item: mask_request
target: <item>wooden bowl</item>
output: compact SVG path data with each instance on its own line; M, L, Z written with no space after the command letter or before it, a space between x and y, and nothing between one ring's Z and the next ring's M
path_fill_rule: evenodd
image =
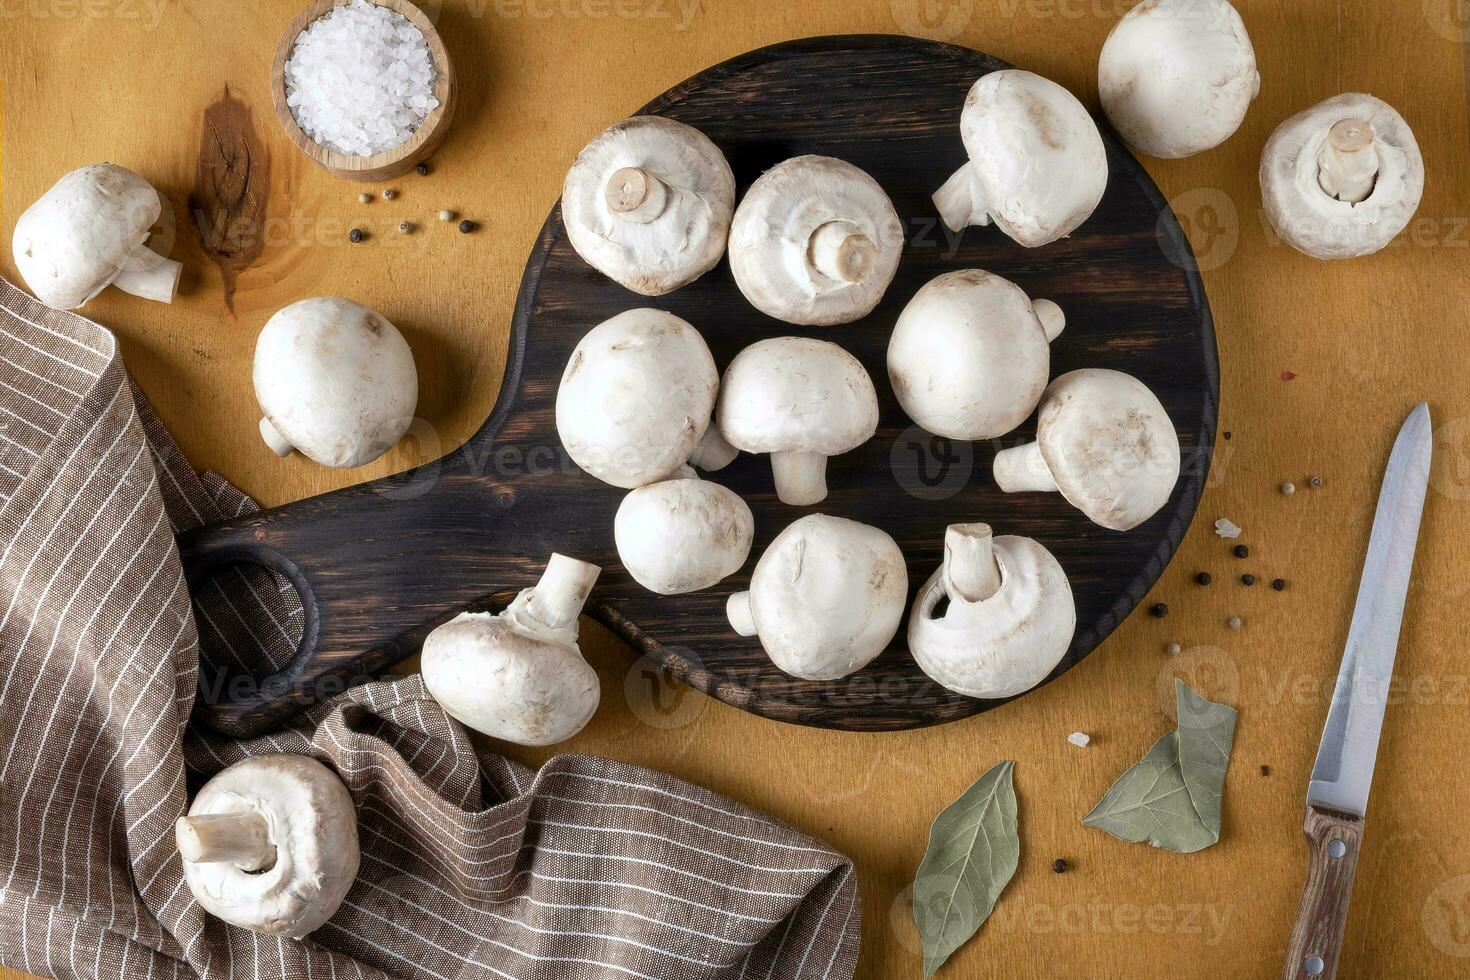
M307 26L347 0L313 0L289 25L278 45L272 69L271 82L272 99L279 121L292 142L313 161L336 176L355 181L376 182L399 176L430 156L442 143L448 132L456 104L457 89L452 62L434 25L418 6L408 0L370 0L377 5L387 7L404 16L424 34L437 73L434 91L439 103L407 141L368 157L338 152L315 142L301 129L286 101L285 68L297 38Z

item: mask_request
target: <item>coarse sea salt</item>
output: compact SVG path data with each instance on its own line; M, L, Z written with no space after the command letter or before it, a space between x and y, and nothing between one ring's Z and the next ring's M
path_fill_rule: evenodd
M352 0L309 24L297 38L285 69L286 100L298 125L314 142L338 152L367 157L407 141L439 104L434 94L437 72L424 34L400 13L364 0Z

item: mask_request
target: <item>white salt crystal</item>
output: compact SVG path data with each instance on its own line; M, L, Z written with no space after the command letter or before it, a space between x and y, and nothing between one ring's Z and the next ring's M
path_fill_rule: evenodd
M1215 523L1215 531L1218 536L1228 539L1232 539L1240 536L1242 532L1242 528L1226 518L1220 518Z
M1090 742L1090 736L1085 733L1079 731L1071 733L1066 740L1073 745L1079 747L1087 747Z
M314 142L342 153L367 156L392 148L409 139L439 103L433 92L437 73L422 32L399 13L363 0L352 0L311 23L297 38L285 70L286 101L299 126Z

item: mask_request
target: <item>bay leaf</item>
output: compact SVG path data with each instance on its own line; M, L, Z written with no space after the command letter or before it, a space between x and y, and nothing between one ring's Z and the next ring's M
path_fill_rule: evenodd
M1223 785L1231 751L1237 714L1233 707L1208 701L1176 678L1177 729L1158 739L1145 757L1122 775L1082 822L1130 842L1142 842L1178 852L1195 852L1216 843L1220 836Z
M1017 817L1017 802L1013 782L1014 763L1006 760L988 770L936 818L931 829L928 847L914 879L913 915L922 940L925 977L932 977L954 951L971 938L990 915L999 896L1017 869L1020 850Z

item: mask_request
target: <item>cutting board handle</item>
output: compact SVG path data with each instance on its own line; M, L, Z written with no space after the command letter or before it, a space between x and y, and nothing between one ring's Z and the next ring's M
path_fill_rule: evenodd
M1288 941L1283 971L1283 980L1331 980L1336 974L1362 835L1361 818L1309 806L1306 815L1304 832L1308 841L1309 861L1308 873L1296 920Z

